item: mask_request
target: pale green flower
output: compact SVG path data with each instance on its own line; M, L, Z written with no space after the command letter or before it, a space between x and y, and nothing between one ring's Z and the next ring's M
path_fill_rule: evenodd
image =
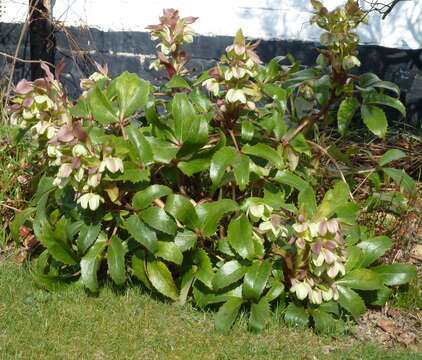
M104 203L104 199L99 195L94 193L86 193L81 196L77 201L78 205L79 203L83 209L87 209L89 207L90 210L94 211L99 208L100 203Z

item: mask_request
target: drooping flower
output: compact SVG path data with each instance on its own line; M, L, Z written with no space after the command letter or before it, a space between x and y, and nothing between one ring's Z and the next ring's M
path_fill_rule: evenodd
M104 202L104 200L100 195L93 193L86 193L81 196L77 201L78 205L79 203L83 209L87 209L89 206L89 209L93 211L97 210L100 204Z
M123 163L121 159L120 158L112 157L107 157L105 158L104 158L100 165L99 170L99 172L104 172L105 168L106 169L113 173L119 172L117 171L123 172Z

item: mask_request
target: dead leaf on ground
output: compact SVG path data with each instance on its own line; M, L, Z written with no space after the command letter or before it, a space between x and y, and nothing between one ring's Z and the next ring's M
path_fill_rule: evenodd
M416 244L412 249L410 253L411 258L415 260L421 261L422 263L422 244Z
M382 319L377 322L378 327L379 327L387 333L394 335L396 331L396 327L394 322L390 320L386 319Z

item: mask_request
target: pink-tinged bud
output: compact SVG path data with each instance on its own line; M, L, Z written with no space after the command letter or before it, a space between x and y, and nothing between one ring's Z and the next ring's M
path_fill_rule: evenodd
M90 175L94 174L98 172L99 168L100 167L96 166L88 169L88 174Z
M325 236L327 232L327 223L326 221L322 221L320 224L319 228L319 232L321 236Z
M9 105L8 108L9 111L16 111L21 109L21 105L19 104L11 104L13 105Z
M320 253L322 245L320 241L317 241L311 245L311 248L312 252L318 255Z
M301 233L305 232L308 228L308 224L306 223L295 223L294 225L293 223L293 228L297 233Z
M303 238L299 238L296 240L296 244L298 248L303 249L305 248L305 240Z
M81 161L79 157L75 157L73 158L72 159L72 168L74 169L78 169L80 167L81 163Z
M73 170L71 164L65 163L66 164L62 164L59 169L57 175L57 177L62 178L68 178L71 174Z
M27 96L24 100L22 104L25 108L27 108L31 107L34 101L34 98L31 96Z
M327 222L327 229L331 234L335 234L339 229L338 223L336 219L332 219L328 221Z
M272 224L275 228L281 225L281 220L282 220L281 216L273 214L271 217L271 222Z
M44 71L46 76L44 77L50 82L54 80L54 77L50 70L49 66L45 63L43 61L40 65L41 67Z
M59 130L56 136L56 138L60 141L65 142L69 142L73 140L74 139L73 130L71 127L67 126L62 126Z
M199 17L188 16L190 17L187 17L183 18L183 19L186 25L187 24L191 24L195 22L198 18Z
M323 249L322 251L324 258L324 259L327 264L331 264L335 262L336 258L336 257L332 252L327 249Z
M21 94L26 94L32 91L33 89L33 83L30 82L24 79L17 84L15 88L15 92Z
M87 134L85 130L83 128L79 123L76 123L73 127L73 132L76 137L81 141L85 141L87 138Z
M336 249L337 245L337 243L335 241L329 240L324 243L324 247L330 250L332 250Z
M41 78L39 79L34 80L33 84L35 84L33 85L39 88L48 89L49 86L47 81L45 79Z
M303 214L299 214L298 219L299 222L302 223L306 220L304 215Z

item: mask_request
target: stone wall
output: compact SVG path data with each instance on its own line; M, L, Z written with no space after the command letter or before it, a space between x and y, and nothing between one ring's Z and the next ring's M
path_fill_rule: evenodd
M79 79L88 75L94 70L94 61L103 64L108 64L112 76L116 75L126 70L140 74L144 78L157 83L160 79L160 75L155 72L149 70L149 65L154 56L155 50L155 45L150 39L148 33L133 31L104 31L93 28L68 27L56 33L57 43L56 58L66 57L66 66L63 79L70 94L75 98L78 94ZM408 110L408 123L422 129L422 50L395 49L372 45L361 45L359 49L362 62L361 72L371 71L375 73L385 80L393 81L399 85L402 91L402 100L406 103ZM286 40L263 40L258 47L258 54L266 62L276 56L291 54L305 65L313 64L317 55L316 48L319 44L315 42ZM198 36L187 49L192 55L191 66L195 72L200 72L208 68L221 56L226 46L232 42L232 38L227 36ZM7 23L0 23L0 50L10 54L14 53L22 25ZM15 80L29 76L29 66L18 62L16 69ZM24 58L30 55L26 40L20 50L19 56ZM0 58L0 74L7 71L6 60Z

